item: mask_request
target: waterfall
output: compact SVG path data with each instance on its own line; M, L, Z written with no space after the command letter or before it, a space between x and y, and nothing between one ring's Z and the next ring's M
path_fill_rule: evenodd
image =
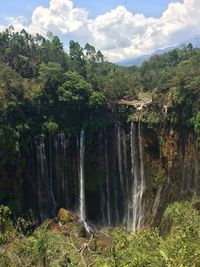
M127 222L128 226L129 230L130 228L130 224L129 226L130 220L130 215L131 217L130 210L130 205L129 182L128 167L127 150L127 136L124 129L123 129L122 133L122 137L123 153L123 158L124 170L124 174L125 192L125 216L123 221L124 223Z
M142 227L144 211L144 203L143 198L145 190L145 184L144 165L143 146L142 135L142 131L140 122L140 120L138 124L138 129L137 130L136 124L132 122L131 125L131 129L130 133L131 139L131 165L132 187L132 196L131 203L132 201L131 210L130 212L130 208L129 206L130 219L132 216L132 223L128 222L129 228L134 232Z
M118 124L117 135L117 144L118 158L118 162L119 174L121 186L122 190L123 198L125 197L125 189L124 184L125 182L123 176L122 162L122 158L121 143L121 130L119 125Z
M107 214L108 224L110 227L111 223L111 215L110 200L110 189L109 182L110 184L109 179L109 167L108 158L107 143L107 139L105 139L105 160L106 176L106 188L107 204L106 202L107 206Z
M84 168L86 164L91 164L85 161L85 131L81 130L80 134L76 138L66 138L64 132L61 132L56 135L38 139L36 143L36 165L37 163L36 181L38 201L38 205L37 209L40 214L41 220L53 215L57 207L62 206L70 209L79 211L80 221L86 222L86 209L88 212L87 217L93 222L109 226L113 225L126 224L129 230L135 231L141 228L144 224L144 194L146 189L144 167L144 154L142 126L140 122L131 124L131 129L128 135L123 127L116 125L107 132L100 133L99 140L91 139L91 143L88 144L87 150L93 153L97 150L97 154L92 162L91 168L98 168L91 171L91 177L97 178L95 186L99 186L98 191L88 191L85 185ZM90 206L86 207L86 195ZM95 209L98 204L99 210ZM77 146L76 154L74 149Z
M123 146L124 162L124 167L125 177L128 178L128 167L127 154L127 142L126 144L127 137L125 132L123 129ZM126 190L128 193L128 179L126 181Z
M53 182L52 167L52 146L51 137L49 134L49 141L48 139L49 143L49 187L52 205L53 211L55 210L56 204L56 203L53 192Z
M83 223L84 222L86 218L85 205L85 189L84 172L84 165L85 147L85 134L84 130L82 130L80 136L80 166L79 170L80 178L80 188L79 205L80 219Z
M136 127L134 123L131 123L131 133L130 131L131 139L131 175L133 180L132 189L132 207L131 205L132 211L132 222L131 229L134 233L137 229L138 209L139 203L139 190L138 186L139 176L137 160L138 160L136 146L137 142L136 137Z
M62 198L64 205L68 206L69 204L69 194L68 185L67 168L67 161L66 154L67 140L65 136L64 132L61 132L59 136L60 142L60 158L61 156L60 164L61 176L62 194Z
M46 155L45 150L45 146L43 137L41 137L38 142L37 140L36 143L36 152L37 172L37 183L38 203L38 207L40 218L42 221L48 217L51 207L52 209L51 205L50 186L49 175L48 171Z
M37 168L36 175L37 179L36 181L37 185L38 203L38 209L40 217L41 220L43 217L42 210L42 206L41 201L42 203L41 188L41 181L43 177L44 169L44 164L43 141L44 140L40 139L39 142L35 141L36 149L36 170Z
M144 158L143 143L143 139L142 126L140 118L139 117L138 127L139 127L138 131L139 143L139 148L140 166L140 179L139 196L139 215L138 213L139 218L138 225L138 229L140 229L141 228L143 224L144 210L144 201L143 199L144 193L146 189L146 184L144 170Z
M31 153L26 167L29 174L25 182L27 193L27 201L26 206L32 208L34 216L37 216L39 222L56 215L56 210L61 207L74 211L78 211L80 219L87 229L86 219L99 226L111 226L126 225L129 230L134 232L144 227L147 223L151 225L158 225L161 216L166 204L171 198L170 193L177 187L175 176L177 176L178 182L182 181L180 188L186 195L191 194L194 189L194 195L199 193L198 182L200 171L198 167L199 157L194 158L193 144L192 142L183 147L180 145L181 153L179 157L175 157L174 153L178 147L173 150L173 154L165 155L165 147L159 147L159 136L154 136L154 132L150 131L145 132L147 129L140 119L138 122L132 122L131 125L110 125L103 129L97 129L89 133L90 139L86 146L86 136L84 130L75 135L72 134L68 136L62 131L56 134L36 137L32 140ZM150 190L146 190L153 182L152 178L158 167L159 162L162 164L158 171L163 178L157 189L156 195ZM88 186L85 186L84 168L86 170ZM192 159L196 167L191 166ZM179 168L182 164L182 174ZM170 159L170 166L167 165ZM173 141L170 145L174 145Z

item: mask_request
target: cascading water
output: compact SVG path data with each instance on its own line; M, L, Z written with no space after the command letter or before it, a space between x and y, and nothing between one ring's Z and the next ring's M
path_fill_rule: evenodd
M143 151L142 136L142 131L141 126L139 120L138 126L138 131L135 123L131 123L131 133L130 131L131 139L131 173L133 181L132 184L132 201L131 212L129 209L130 215L129 214L130 219L132 216L132 223L128 222L128 225L130 229L134 232L139 229L141 228L143 219L144 209L143 198L145 190L145 186L144 165Z
M39 211L41 220L53 215L58 207L63 207L73 210L79 210L80 221L82 221L85 226L86 231L88 227L86 223L86 193L90 204L92 205L87 208L88 214L88 219L95 223L106 226L117 225L127 225L128 229L134 232L143 226L144 218L144 201L145 185L143 141L141 123L132 123L130 133L126 133L127 129L117 125L115 127L99 132L99 137L94 144L86 149L94 149L92 153L98 152L92 160L92 164L96 167L96 171L87 168L87 175L93 175L94 183L96 191L89 191L85 187L84 166L89 163L85 161L85 132L83 129L77 138L66 138L63 132L58 133L57 135L51 136L47 139L41 138L36 142L37 184L38 211ZM73 151L77 145L77 154ZM91 164L89 168L94 168ZM79 177L78 181L75 177Z
M107 143L107 139L105 139L105 160L106 176L106 188L107 204L106 202L107 206L107 216L108 224L110 227L111 223L111 213L110 196L110 188L109 173L109 169L108 156L107 145L108 147Z
M140 118L139 117L138 128L139 128L138 130L139 148L140 166L140 179L139 196L139 209L138 218L139 216L138 225L138 229L140 229L141 228L143 224L144 210L145 206L144 205L144 198L143 200L145 189L146 191L146 184L144 170L144 156L143 145L143 141L142 126Z
M131 123L131 130L130 134L131 138L130 143L131 141L131 175L133 180L132 185L132 205L131 207L132 211L131 216L132 214L132 223L129 223L130 226L131 224L131 229L134 233L137 229L138 222L138 217L139 195L139 190L138 186L139 176L137 160L138 159L137 157L136 142L137 144L136 135L136 127L134 123Z
M49 141L48 139L49 143L49 181L50 193L52 205L53 212L55 210L56 204L53 192L53 181L52 166L52 144L51 137L49 134Z
M125 182L123 175L122 163L123 165L122 161L122 157L121 144L123 145L123 143L121 141L121 129L119 125L118 124L117 133L117 145L118 151L117 149L118 153L118 163L119 175L120 181L123 197L124 199L125 195L125 184L126 180Z
M84 173L84 169L85 151L85 131L83 130L81 130L80 139L80 172L79 170L80 177L80 186L79 206L80 220L83 224L85 228L86 232L90 233L91 231L92 233L92 228L87 224L86 219L86 213L85 196L85 186Z
M42 137L37 141L36 142L36 153L37 173L37 183L38 203L38 209L41 221L42 221L47 218L49 213L50 213L52 203L51 202L51 188L50 184L49 177L47 162L45 150L45 146L43 137Z
M85 147L85 134L84 130L82 130L80 136L80 168L79 172L80 176L80 191L79 200L79 204L80 220L83 222L85 222L86 217L85 204L85 189L84 172L84 165Z
M142 228L147 222L152 225L158 225L162 213L168 200L170 200L170 193L174 185L173 180L169 177L175 177L174 173L177 174L176 168L177 160L172 167L166 166L166 162L159 149L155 152L154 147L158 147L159 143L159 139L155 139L158 144L149 138L145 139L145 125L140 121L131 123L131 128L127 125L121 126L117 125L104 128L90 134L90 140L85 148L85 132L82 130L80 134L76 136L65 136L64 132L34 139L32 143L29 165L27 163L27 170L30 174L25 185L31 200L27 203L27 207L32 209L39 222L56 215L57 209L61 207L74 211L79 210L80 219L87 229L86 219L97 225L108 226L126 225L129 230L134 232ZM194 193L198 194L198 179L200 171L199 167L191 168L188 162L188 156L184 154L179 160L184 166L182 176L182 191L186 194L191 188L195 190ZM151 185L152 179L156 172L157 164L162 157L162 173L167 175L168 183L159 184L156 195L155 191L146 190L147 184ZM88 185L85 189L84 164L86 172ZM197 157L195 165L198 165L199 160ZM85 151L87 148L87 153L85 158ZM186 178L191 175L191 179ZM145 162L148 164L146 169ZM153 132L150 132L154 138Z

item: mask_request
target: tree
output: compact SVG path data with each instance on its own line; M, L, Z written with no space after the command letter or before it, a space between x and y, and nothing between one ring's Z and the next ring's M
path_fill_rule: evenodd
M65 81L64 72L64 71L60 64L52 62L47 63L49 64L41 64L39 71L39 78L43 86L44 94L44 96L46 100L49 104L53 105L57 100L57 91L59 86Z
M90 95L89 100L89 107L94 110L98 111L99 110L103 107L104 107L106 103L106 99L103 93L99 92L94 92Z
M80 105L81 104L86 104L88 100L88 98L91 92L91 85L84 80L82 76L75 72L72 72L70 71L66 73L65 76L66 81L60 86L58 90L59 94L59 100L70 104Z
M71 62L71 70L76 72L84 76L85 78L86 74L86 64L84 56L83 49L78 42L70 41L69 46L69 55Z
M98 50L96 54L96 58L97 62L104 62L104 57L100 50Z
M84 49L85 51L87 61L88 60L95 61L96 57L96 52L95 48L88 43L87 42Z

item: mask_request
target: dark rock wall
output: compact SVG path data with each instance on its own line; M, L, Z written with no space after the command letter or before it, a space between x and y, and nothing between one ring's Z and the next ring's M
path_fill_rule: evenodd
M85 170L86 206L87 219L98 225L117 225L122 224L131 227L131 223L135 214L133 214L133 190L135 175L133 170L137 167L139 174L144 167L145 189L140 198L142 206L141 226L154 225L159 225L164 209L169 202L184 199L199 194L200 176L200 156L198 143L194 136L190 133L183 135L176 131L170 130L162 131L149 129L146 124L142 124L142 155L132 164L132 153L139 152L138 123L134 122L134 127L137 132L136 143L131 148L131 125L122 126L116 125L94 132L86 131ZM0 173L0 193L2 203L13 200L20 201L24 210L31 210L39 222L55 215L59 208L64 207L79 213L79 135L67 137L62 133L51 136L36 138L30 143L30 153L22 160L23 164L1 168ZM141 157L144 162L142 168ZM138 175L137 179L142 179Z

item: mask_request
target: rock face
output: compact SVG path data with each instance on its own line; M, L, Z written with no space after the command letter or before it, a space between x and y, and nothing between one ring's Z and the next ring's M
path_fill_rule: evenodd
M112 226L123 225L134 231L148 225L159 225L164 209L169 202L199 194L200 178L200 159L198 143L194 136L190 133L183 133L172 130L165 130L149 129L147 124L139 122L124 125L115 125L93 132L85 132L85 152L84 156L85 180L85 211L87 219L96 225ZM22 150L21 155L26 163L23 167L17 166L7 169L1 169L0 189L12 193L12 198L16 198L24 202L24 210L31 209L40 222L50 217L54 217L60 206L79 213L80 172L80 135L67 137L63 132L55 135L34 139L30 145L30 154L25 156ZM69 222L74 219L71 213L61 208L58 214L60 222ZM7 177L12 177L10 181Z

